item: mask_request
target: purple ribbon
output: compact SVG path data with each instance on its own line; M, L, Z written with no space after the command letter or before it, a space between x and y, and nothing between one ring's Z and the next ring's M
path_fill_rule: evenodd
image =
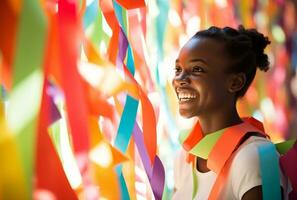
M133 136L142 161L144 167L150 183L154 196L156 200L161 200L162 198L164 188L165 176L165 171L161 161L157 155L155 158L153 167L151 167L151 163L144 143L143 134L139 127L139 126L136 122L133 131Z
M50 124L52 124L61 118L61 115L55 103L54 102L55 96L56 98L59 94L59 92L58 90L50 81L46 80L45 79L46 89L46 95L48 96L49 100L49 106L50 120Z

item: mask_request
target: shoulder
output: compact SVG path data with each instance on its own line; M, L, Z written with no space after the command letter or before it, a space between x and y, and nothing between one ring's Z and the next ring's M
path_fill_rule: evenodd
M266 138L263 137L251 136L246 141L242 143L239 147L234 153L231 159L232 159L232 162L231 167L235 166L238 167L238 164L240 168L241 166L245 168L249 166L247 166L244 164L250 163L249 167L250 166L254 163L258 163L259 162L258 149L261 145L271 143L271 141Z
M262 137L252 136L246 140L233 154L230 161L230 165L229 178L230 188L236 199L241 199L244 194L249 190L254 187L262 185L262 180L260 172L259 158L258 151L258 147L264 144L271 143L271 141Z
M258 150L261 145L268 144L272 144L271 140L261 137L252 136L245 142L234 152L233 159L231 160L230 173L231 180L234 193L240 197L239 199L250 189L256 186L262 185L262 179L260 171L260 161L259 154ZM285 199L290 191L291 187L287 178L279 167L280 182L280 186L281 184L284 193ZM277 152L278 157L280 157L279 153Z

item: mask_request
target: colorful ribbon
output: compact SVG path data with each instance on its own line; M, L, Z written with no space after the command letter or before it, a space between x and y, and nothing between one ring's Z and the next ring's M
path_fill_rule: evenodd
M137 123L136 122L134 128L133 132L133 136L143 164L147 175L149 179L150 184L154 194L155 199L162 199L165 181L165 172L164 168L160 159L156 155L153 167L151 167L151 164L147 150L145 149L144 140L142 133Z
M48 81L45 79L43 90L43 94L41 107L40 114L39 124L37 137L36 160L36 189L34 194L35 198L46 198L42 195L52 195L58 199L66 199L73 200L78 198L69 183L66 176L61 163L49 136L47 129L48 129L49 125L53 123L57 118L51 118L51 112L49 104L51 100L49 96L46 94L49 87Z
M266 200L277 200L281 199L280 180L280 178L278 156L274 145L270 143L269 143L259 146L258 151L259 155L260 171L262 178L262 187L263 199Z
M125 9L133 9L143 7L145 6L145 1L143 0L132 0L134 1L128 0L117 0L118 3L122 5Z
M11 63L13 76L12 83L12 90L10 94L7 120L9 127L14 134L18 134L16 140L20 154L22 166L25 173L25 188L30 196L32 193L32 186L33 182L32 178L33 174L34 151L36 124L36 119L39 108L41 95L42 83L42 77L41 68L43 61L47 25L44 13L42 11L39 2L32 0L25 0L19 10L19 17L16 35L15 43L14 52L14 59ZM34 91L29 96L28 91ZM23 198L30 198L26 194ZM20 175L17 169L16 174ZM19 157L16 155L15 160ZM31 50L27 50L29 46ZM9 60L5 60L8 64Z
M156 158L155 159L156 145L155 129L156 125L155 118L153 114L154 112L150 103L148 99L138 85L139 89L140 99L142 104L143 114L143 120L144 140L150 156L151 162L153 166L152 178L151 181L155 183L158 183L163 180L163 187L154 187L152 184L153 193L154 191L155 198L159 199L162 198L162 194L164 186L164 174L159 174L162 170L160 171L160 159ZM134 81L137 86L137 83L133 77L135 71L134 62L132 54L131 48L127 39L126 32L120 29L119 44L119 50L117 64L118 68L124 67L125 74ZM118 136L117 134L115 145L123 150L127 147L128 142L130 139L130 135L126 136L127 137L121 136L124 132L118 132ZM126 30L126 24L122 14L123 12L122 8L114 1L115 12L121 26ZM122 116L119 128L120 131L122 120L127 119L125 109L127 105L129 105L130 101L128 101L130 97L128 95ZM121 177L120 180L123 190L123 194L127 194L126 189L125 191L126 186ZM127 61L127 68L122 63L125 57L126 50L128 50ZM130 108L129 111L133 117L130 117L131 122L135 119L133 109ZM125 142L120 146L118 141ZM150 173L148 169L150 167L146 167L147 173ZM157 168L160 172L153 171ZM116 170L120 173L120 167ZM136 106L134 110L138 109ZM154 163L156 160L156 166ZM130 130L129 128L125 130ZM147 175L150 177L150 174ZM122 177L122 175L119 176Z
M136 100L128 95L127 95L125 104L117 134L115 141L115 146L119 148L123 153L125 153L129 143L136 118L137 111L138 105L138 100ZM125 58L128 45L128 42L121 28L120 34L119 39L120 39L119 46L119 51L117 61L117 67L120 68L123 64ZM117 172L120 178L121 190L122 198L125 199L129 199L129 195L125 181L122 174L122 166L118 166L120 167L117 167Z
M194 154L196 156L201 156L202 158L207 159L207 167L216 173L218 176L210 193L209 198L211 200L217 199L221 191L223 183L225 183L229 168L227 164L226 164L229 159L231 155L236 149L246 134L250 132L256 132L266 136L264 132L263 127L259 122L252 118L248 118L242 123L238 124L208 135L202 138L203 134L204 135L198 121L192 131L189 133L187 137L183 136L181 139L183 143L184 148L188 151L192 158ZM197 191L193 190L192 196L195 197ZM195 159L190 160L195 164Z

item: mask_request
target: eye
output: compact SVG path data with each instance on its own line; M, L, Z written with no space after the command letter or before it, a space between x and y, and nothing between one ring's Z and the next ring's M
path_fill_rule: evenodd
M206 71L202 68L203 67L198 66L194 66L192 69L192 72L197 73L202 73Z
M176 66L175 69L175 73L176 75L180 73L182 70L183 69L179 66Z

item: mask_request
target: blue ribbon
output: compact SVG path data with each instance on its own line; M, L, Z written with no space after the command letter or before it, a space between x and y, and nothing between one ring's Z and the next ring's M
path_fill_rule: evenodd
M279 168L278 155L277 156L275 145L271 143L266 144L262 145L258 148L259 157L260 161L260 171L262 178L262 183L263 199L266 200L277 200L281 199L280 180Z
M121 192L121 196L122 198L120 199L125 200L130 200L129 194L126 183L124 177L122 173L122 165L120 165L116 167L116 171L118 176L119 176L119 180L121 187L120 186Z
M133 130L136 119L139 101L128 95L127 95L125 104L124 109L122 114L118 131L115 141L115 145L121 152L125 153L127 149ZM121 26L120 34L119 39L119 50L117 60L117 67L121 67L123 63L127 52L127 67L130 72L134 75L135 71L134 59L133 58L133 53L128 41L126 33L126 27L124 23L123 14L123 10L121 6L115 1L113 1L114 11L115 9L116 16ZM122 199L130 199L127 187L122 172L122 164L116 168L116 169L120 182Z
M125 24L125 20L124 22L125 18L124 20L123 15L124 10L120 4L119 4L114 0L113 1L113 5L115 13L115 14L120 25L124 31L127 36L127 31L126 27L127 28Z
M126 104L125 104L120 123L117 135L115 141L115 146L122 152L126 152L131 136L133 130L137 112L137 110L139 102L132 97L128 95L127 94L126 100Z
M97 16L99 12L98 7L99 9L98 1L94 0L86 9L83 19L83 23L85 30L93 21L94 23L94 21Z

